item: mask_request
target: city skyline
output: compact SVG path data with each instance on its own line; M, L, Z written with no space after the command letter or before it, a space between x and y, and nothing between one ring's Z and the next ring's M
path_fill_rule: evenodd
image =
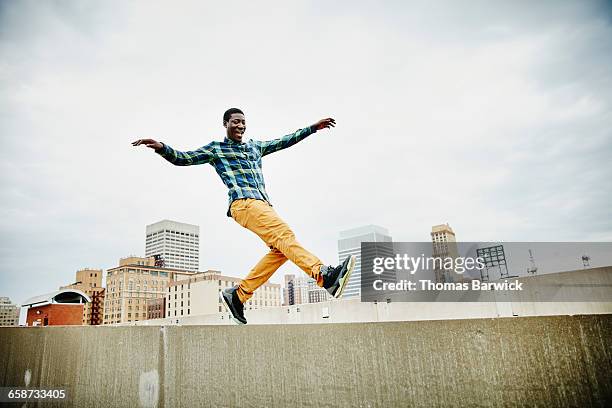
M142 227L158 219L174 219L201 226L199 270L216 269L242 278L268 250L261 240L227 217L227 193L211 166L174 167L146 148L133 148L129 142L147 136L186 151L224 137L221 115L229 106L243 108L247 118L246 138L273 139L332 115L338 122L333 130L318 132L293 147L263 159L266 188L276 211L293 229L299 242L326 264L337 264L337 232L361 225L385 225L397 241L428 242L431 225L449 222L465 241L612 241L610 139L612 63L610 10L606 2L504 3L470 2L470 7L449 0L432 9L426 2L389 2L382 7L361 3L302 3L264 8L246 2L239 11L251 17L232 19L232 6L185 1L182 7L133 3L27 2L0 3L0 113L1 157L0 294L18 302L70 283L75 271L86 267L108 270L122 257L142 254ZM303 273L288 261L271 279L280 284L287 273Z

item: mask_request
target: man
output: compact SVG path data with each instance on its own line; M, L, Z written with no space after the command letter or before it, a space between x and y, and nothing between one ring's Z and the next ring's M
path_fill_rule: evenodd
M230 108L223 114L223 125L226 129L226 136L223 142L214 141L193 151L180 152L163 143L150 139L140 139L132 143L133 146L144 145L152 149L174 165L183 166L209 163L213 166L229 190L229 208L227 214L243 227L257 234L271 249L238 285L220 292L220 298L237 324L246 324L243 305L253 294L256 289L267 281L288 258L315 280L319 286L324 288L335 298L340 298L355 265L355 257L351 256L337 267L326 266L315 256L306 250L297 242L294 234L287 224L278 216L272 207L265 188L261 165L261 160L263 156L292 146L315 132L335 126L335 120L331 118L323 119L308 127L274 140L264 141L249 140L243 143L243 136L246 130L246 122L244 114L240 109Z

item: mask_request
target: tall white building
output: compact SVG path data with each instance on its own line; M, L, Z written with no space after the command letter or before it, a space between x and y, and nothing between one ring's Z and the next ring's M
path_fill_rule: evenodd
M392 238L386 228L374 225L369 225L340 232L338 243L338 257L341 264L349 255L356 255L356 261L355 268L343 293L343 298L357 297L361 295L361 242L392 242Z
M145 256L148 257L159 255L164 259L164 268L192 271L199 271L199 226L168 220L162 220L162 221L146 226Z

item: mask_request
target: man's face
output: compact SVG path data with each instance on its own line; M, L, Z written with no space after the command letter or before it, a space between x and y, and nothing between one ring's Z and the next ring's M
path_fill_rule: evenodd
M241 144L243 135L246 130L246 124L245 115L238 113L233 113L230 118L224 125L227 129L227 137L232 140Z

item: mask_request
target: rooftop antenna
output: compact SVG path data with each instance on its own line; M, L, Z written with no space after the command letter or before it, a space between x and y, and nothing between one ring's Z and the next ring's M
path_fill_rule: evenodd
M581 257L583 264L583 268L585 268L585 269L590 266L590 263L591 257L585 254Z
M532 251L533 250L529 249L529 258L531 266L527 268L527 273L533 275L535 275L536 274L538 269L535 263L535 262Z
M155 262L155 266L158 267L165 267L165 261L162 255L161 254L157 254L155 255L154 256Z

